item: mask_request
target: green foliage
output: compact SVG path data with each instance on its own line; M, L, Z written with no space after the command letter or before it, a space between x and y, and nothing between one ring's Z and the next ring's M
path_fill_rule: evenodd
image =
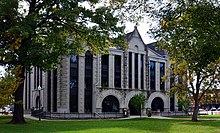
M189 97L185 97L184 99L178 99L178 106L183 108L183 111L187 114L188 114L190 107L191 102Z
M12 105L14 102L14 98L13 94L15 91L17 87L18 83L17 84L16 79L13 71L9 70L5 73L5 76L3 77L1 77L0 84L0 107L3 107L7 105Z
M173 84L172 92L178 92L177 94L183 95L189 92L192 97L195 103L194 113L197 115L199 103L206 91L210 89L215 89L219 83L220 79L220 39L219 41L220 33L220 4L216 1L203 0L201 1L180 1L176 0L172 1L163 7L156 13L156 17L159 22L159 26L153 29L152 33L157 40L158 38L158 46L165 50L168 54L171 61L171 70L174 77L179 80ZM193 116L195 121L197 120L196 116Z
M15 73L16 81L20 80L14 94L16 107L15 105L14 111L16 112L11 123L24 123L22 105L17 103L22 103L23 95L23 82L25 78L24 75L25 71L33 67L37 67L43 70L53 69L57 64L61 62L62 57L72 54L80 54L88 49L93 54L102 54L107 53L110 47L115 47L123 49L127 48L124 38L124 26L118 24L119 19L114 12L120 8L115 9L114 6L100 4L100 1L94 0L57 0L0 0L0 65L9 67L10 68L15 68L17 72ZM116 0L117 1L106 1L108 4L109 2L113 5L121 2Z
M86 47L94 54L108 52L109 47L116 47L127 48L124 39L123 26L118 26L116 22L120 21L112 14L114 13L112 8L102 6L98 8L86 8L79 5L84 2L88 2L90 5L94 4L98 4L98 1L69 1L63 0L57 1L49 0L45 1L27 0L22 1L30 6L27 7L17 6L22 3L18 0L2 0L0 4L0 24L1 28L0 35L1 46L0 53L1 56L0 61L0 65L7 65L11 66L22 65L28 68L31 66L36 66L42 69L47 69L60 62L61 55L66 55L74 53L80 53L84 52Z
M141 111L144 106L145 102L146 102L146 98L144 94L142 93L138 93L140 94L137 94L132 98L130 102L132 103L130 103L132 107L135 107L133 108L137 111L135 112L139 112L137 113L141 115Z

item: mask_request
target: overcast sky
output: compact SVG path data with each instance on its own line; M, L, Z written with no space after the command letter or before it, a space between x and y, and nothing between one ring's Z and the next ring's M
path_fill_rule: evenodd
M150 38L150 35L146 32L148 32L150 28L150 24L145 22L141 22L137 27L140 34L145 44L148 44L156 41L152 38ZM125 32L128 33L133 31L134 29L135 24L128 22L127 21L126 26Z

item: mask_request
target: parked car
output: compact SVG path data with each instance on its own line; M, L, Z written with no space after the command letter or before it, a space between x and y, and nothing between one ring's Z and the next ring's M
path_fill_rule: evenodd
M203 109L199 109L199 110L198 114L201 115L208 115L208 111L207 111Z
M217 111L220 111L220 108L218 108Z
M216 108L211 108L210 111L217 111Z

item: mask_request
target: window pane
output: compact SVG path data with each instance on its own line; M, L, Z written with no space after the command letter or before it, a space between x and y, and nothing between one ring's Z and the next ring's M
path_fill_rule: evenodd
M119 55L115 55L115 77L114 81L115 83L115 87L121 87L121 56Z
M155 90L155 62L154 61L150 61L150 88L151 90Z

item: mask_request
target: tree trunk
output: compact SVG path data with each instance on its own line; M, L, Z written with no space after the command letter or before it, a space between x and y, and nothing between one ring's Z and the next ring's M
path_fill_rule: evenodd
M24 77L25 71L25 67L21 66L17 66L16 69L16 80L18 81L17 84L19 84L17 89L14 94L15 99L14 108L13 117L11 121L10 120L9 124L22 124L26 123L24 118L23 101L23 93L24 83L25 75Z
M197 119L199 107L199 103L198 99L193 100L195 101L195 104L193 113L192 120L193 122L197 122L199 120Z

